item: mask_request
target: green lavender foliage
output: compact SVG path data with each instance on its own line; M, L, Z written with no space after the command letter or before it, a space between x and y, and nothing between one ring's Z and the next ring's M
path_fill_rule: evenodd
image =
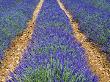
M18 81L19 82L55 82L53 81L58 82L78 82L76 81L84 82L86 80L84 76L82 75L84 74L79 73L81 74L77 73L73 75L71 70L68 68L67 69L66 62L63 66L57 58L55 61L55 58L54 60L52 56L50 59L50 63L46 66L48 67L40 66L38 66L33 72L33 69L31 67L27 68L26 72L27 70L27 72L32 71L32 73L31 74L27 74L23 76L25 77L19 78L15 75L15 76ZM64 69L63 74L62 71L63 67Z

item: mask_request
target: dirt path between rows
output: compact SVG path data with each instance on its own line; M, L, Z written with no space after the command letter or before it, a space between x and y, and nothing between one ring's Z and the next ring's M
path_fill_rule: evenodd
M29 21L25 30L17 36L16 36L14 40L12 40L12 41L9 48L5 50L4 58L1 62L0 69L0 82L6 82L6 78L8 78L11 71L12 73L14 70L18 65L20 61L23 56L23 54L27 47L30 41L31 40L35 25L36 21L36 17L37 18L41 8L43 4L44 0L40 0L40 1L36 7L33 13L32 19Z
M65 7L63 3L59 0L57 0L58 3L61 9L64 11L68 18L73 29L73 32L74 36L78 42L80 42L82 46L85 50L85 52L88 62L88 66L89 64L90 68L94 74L95 73L99 78L99 82L110 82L110 64L107 60L106 56L105 56L106 54L102 52L101 52L100 48L96 46L96 45L91 42L87 41L87 40L86 36L82 33L80 31L78 28L78 23L74 20L72 15L68 11Z

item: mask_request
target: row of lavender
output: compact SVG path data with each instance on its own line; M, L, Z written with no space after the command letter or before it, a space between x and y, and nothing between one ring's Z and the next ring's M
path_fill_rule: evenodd
M81 31L85 33L88 38L90 38L90 40L99 44L100 45L101 45L103 51L110 54L110 13L109 15L110 11L110 4L109 0L67 0L69 1L65 0L62 0L62 1L67 9L68 10L69 10L75 19L78 19L79 23L79 27Z
M27 50L25 51L24 56L20 64L13 73L10 74L11 77L14 77L9 81L20 82L18 81L25 82L98 82L98 78L91 72L87 64L85 54L84 56L84 51L81 47L80 45L75 39L73 35L71 25L70 27L69 21L65 14L60 8L57 3L56 0L45 0L45 1L42 8L40 13L36 22L37 24L37 25L34 31L31 42L29 45ZM41 72L40 73L37 71L33 76L32 74L34 73L31 73L36 71L33 71L40 68L40 67L48 69L48 65L50 73L46 75L46 79L47 77L46 81L44 77L45 75L45 71ZM65 71L67 70L71 70L71 72L67 72L66 77L67 78L66 81L64 77L65 75ZM79 79L76 80L70 76L72 76L72 75ZM50 78L50 80L48 76L51 72ZM56 67L59 70L61 71L56 71ZM56 60L58 60L60 64L58 64ZM28 76L27 79L22 79L27 77L25 76ZM38 72L40 74L38 76ZM41 70L41 69L39 70L40 72ZM61 64L61 69L60 67ZM52 62L53 60L53 64ZM54 70L54 74L53 72ZM29 80L30 79L32 80Z
M39 1L40 0L0 0L0 61L3 56L3 50L8 47L9 44L11 39L13 38L26 27L26 23L30 18L31 20L32 14L36 6Z

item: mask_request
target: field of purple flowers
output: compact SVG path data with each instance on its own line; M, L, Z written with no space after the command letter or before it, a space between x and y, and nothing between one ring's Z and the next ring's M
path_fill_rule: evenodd
M110 13L109 15L110 11L110 1L108 0L68 0L68 1L66 0L62 0L62 1L67 9L70 11L74 18L78 20L79 22L79 26L81 31L86 34L87 37L92 41L99 44L104 52L105 52L110 54Z
M73 35L71 26L68 19L65 14L60 8L56 0L45 0L37 20L36 21L37 24L34 31L31 42L30 43L27 50L25 51L24 56L21 61L19 66L16 68L14 72L9 75L13 78L9 81L9 82L13 80L15 82L44 82L42 79L44 79L43 76L44 75L34 76L38 74L35 74L35 75L31 77L31 80L22 79L26 77L26 75L31 76L32 72L41 67L42 68L48 68L48 64L50 66L50 70L48 70L52 73L57 69L60 69L56 74L56 71L54 75L51 74L51 75L53 79L50 80L47 76L47 79L44 81L47 82L98 82L98 77L94 74L91 71L88 66L83 48L81 48L81 46L76 40ZM67 70L68 68L71 72L68 73L66 81L65 80L63 77L65 74L65 70ZM78 79L74 81L73 80L71 81L72 77L70 76L75 75L76 79L77 77ZM40 81L36 81L35 79L37 79L34 77L40 77L36 80L40 79ZM58 65L55 69L54 67L56 67L53 65L57 65L58 64ZM58 60L60 64L55 61ZM28 70L30 67L32 69L27 71ZM61 70L60 67L60 66L61 64ZM40 73L41 74L43 72L40 72ZM38 70L40 71L42 70ZM29 79L29 77L27 78ZM54 63L56 64L53 64Z
M77 42L76 38L74 36L74 31L73 33L74 28L71 27L70 22L68 18L64 12L60 7L57 2L57 0L44 0L44 2L37 19L36 22L35 28L33 33L32 38L27 48L23 54L23 57L20 62L18 66L19 67L16 67L15 71L10 73L10 77L12 77L6 82L99 82L99 77L92 72L87 62L85 51L82 47L82 44ZM69 12L72 14L74 19L78 22L80 31L86 35L88 39L89 40L97 44L101 47L102 51L108 54L108 57L110 57L110 13L110 4L109 0L61 0L61 1ZM9 47L11 40L12 40L21 32L27 27L27 23L32 17L34 11L37 5L40 0L0 0L0 65L4 55L4 50Z
M36 6L39 1L40 0L0 0L0 61L3 57L3 53L4 55L3 50L6 49L9 45L12 38L13 38L18 34L23 31L24 28L25 30L27 22L30 18L31 20L32 14Z

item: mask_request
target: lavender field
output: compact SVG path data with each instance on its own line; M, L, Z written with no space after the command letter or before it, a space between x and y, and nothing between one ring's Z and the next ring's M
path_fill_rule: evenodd
M105 82L110 82L110 65L109 61L110 53L110 13L109 15L110 9L110 4L109 0L0 0L0 36L1 34L0 41L0 82ZM77 29L78 26L78 31Z

